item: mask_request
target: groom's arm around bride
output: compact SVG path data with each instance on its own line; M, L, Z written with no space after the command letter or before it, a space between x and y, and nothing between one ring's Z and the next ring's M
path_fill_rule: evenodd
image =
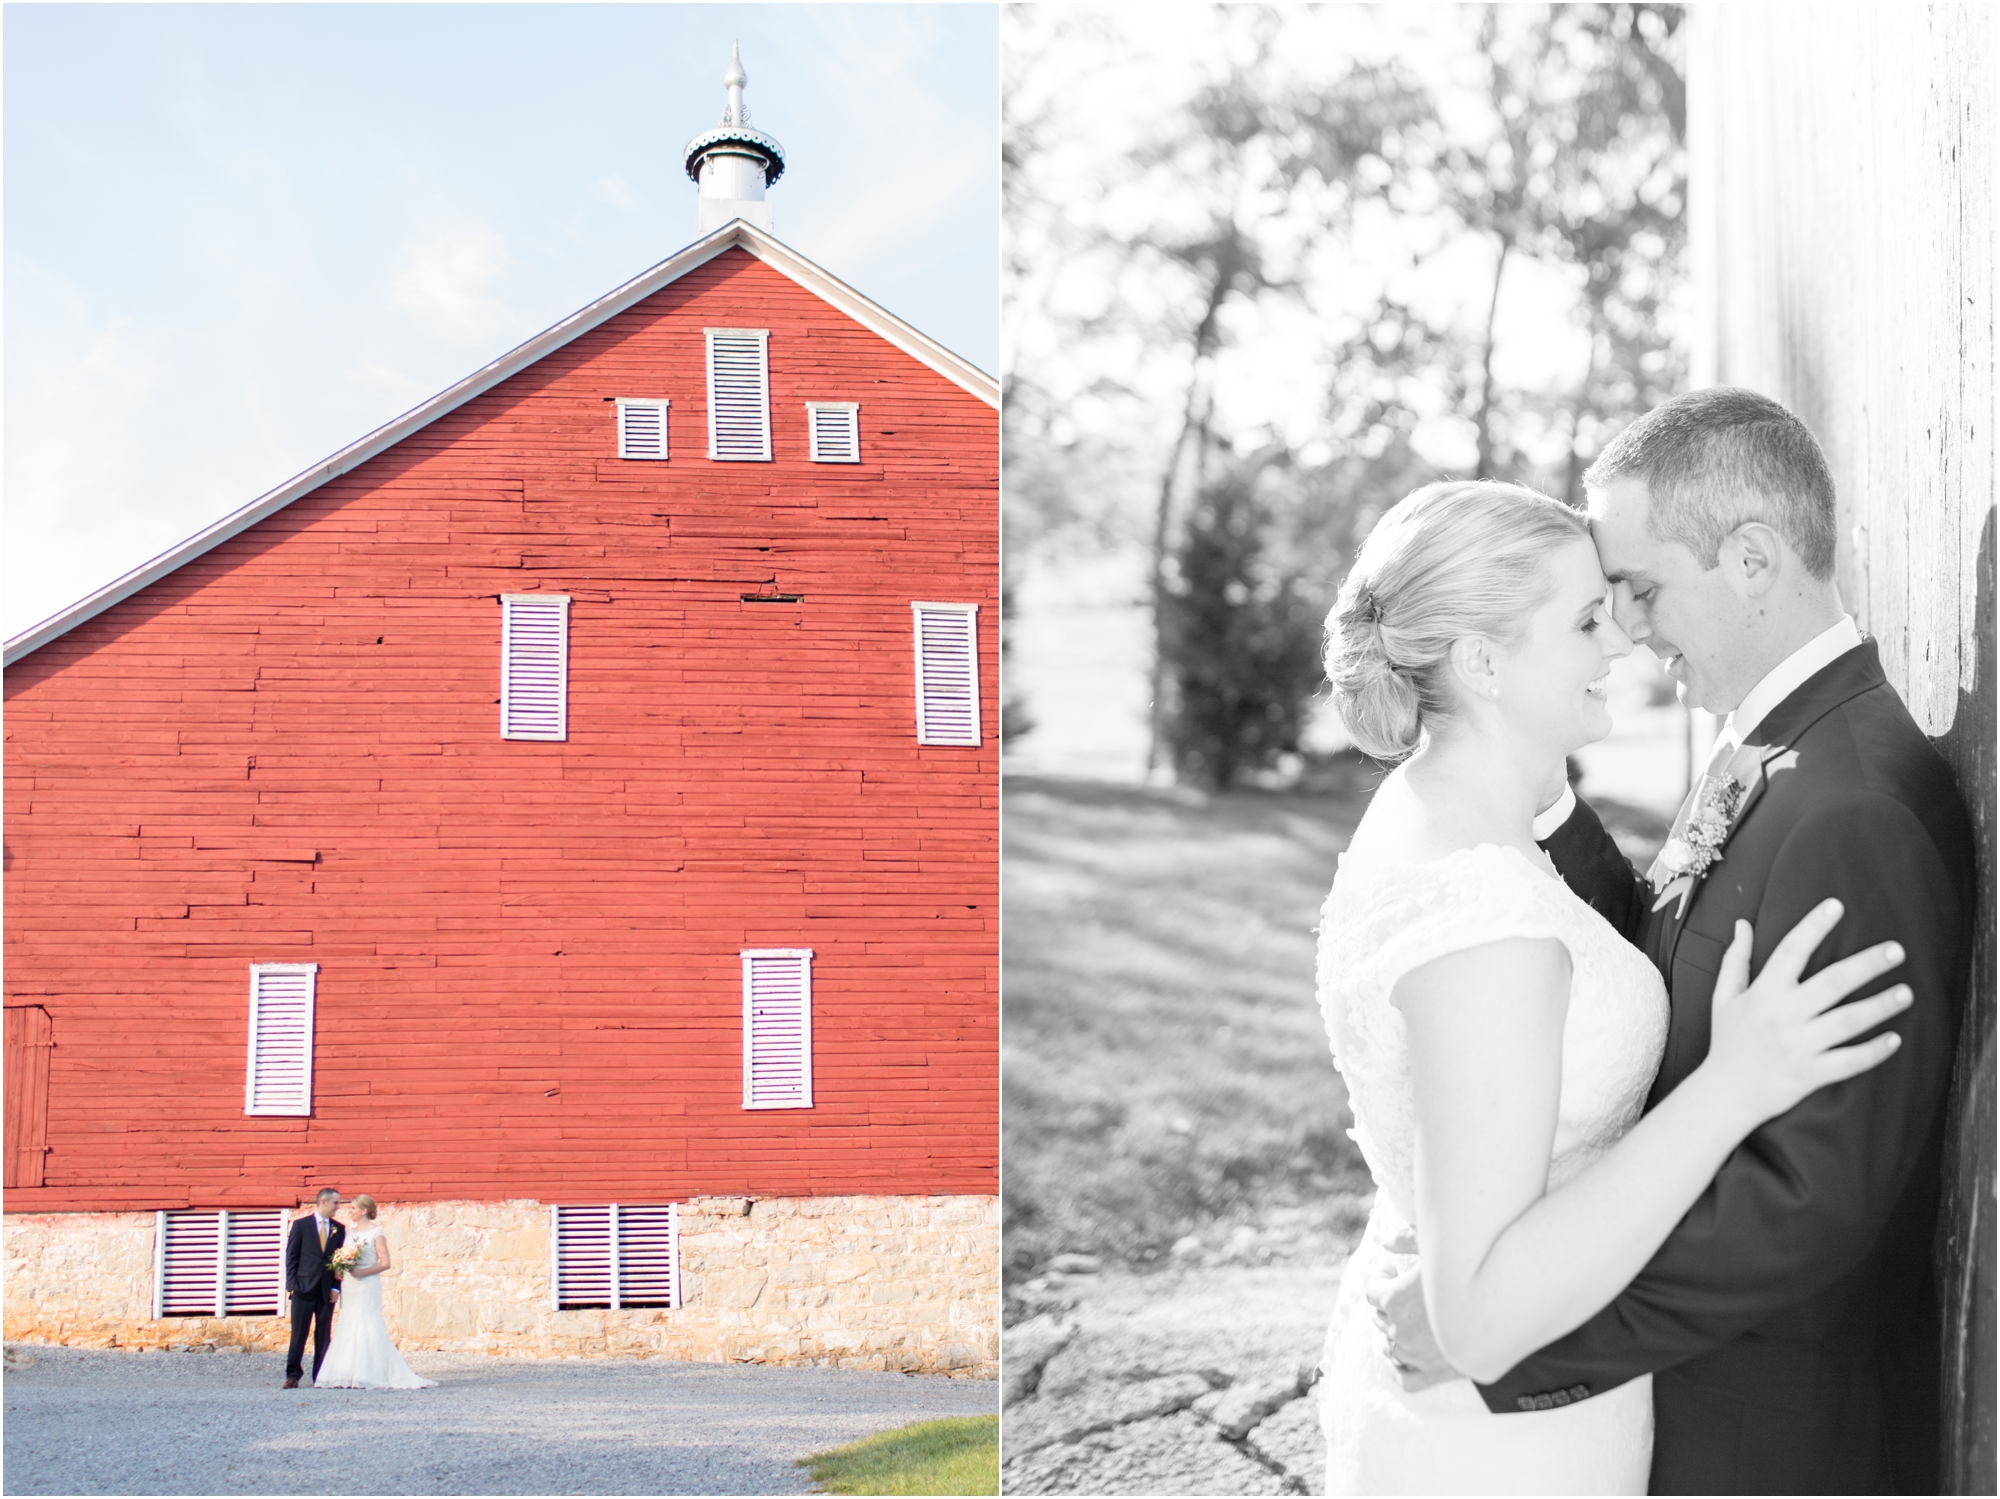
M1969 961L1974 885L1971 828L1951 773L1886 680L1876 648L1843 612L1832 578L1836 511L1831 477L1813 436L1781 407L1751 392L1718 388L1676 398L1625 429L1586 476L1592 530L1621 629L1666 664L1688 704L1731 714L1717 758L1691 794L1649 879L1635 873L1585 804L1554 832L1536 831L1569 886L1648 955L1669 987L1670 1029L1649 1107L1677 1089L1707 1056L1717 971L1739 920L1754 927L1753 974L1805 913L1832 896L1845 910L1806 973L1888 940L1901 944L1907 960L1852 997L1907 983L1914 1001L1890 1023L1902 1043L1890 1062L1815 1093L1747 1137L1635 1280L1600 1312L1479 1391L1499 1414L1550 1407L1653 1375L1653 1493L1935 1493L1940 1449L1940 1320L1933 1264L1946 1095ZM1420 1299L1408 1276L1369 1292L1387 1311L1399 1358L1431 1367Z
M1908 983L1915 1001L1891 1023L1903 1042L1892 1062L1814 1094L1746 1139L1637 1279L1604 1311L1481 1391L1491 1410L1511 1413L1550 1391L1586 1386L1593 1394L1652 1372L1657 1430L1652 1492L1936 1492L1940 1332L1932 1264L1946 1095L1968 963L1973 882L1970 826L1951 775L1885 678L1876 649L1842 612L1832 582L1833 484L1812 436L1783 409L1749 392L1717 390L1677 398L1626 430L1590 474L1592 531L1633 635L1669 663L1689 702L1732 713L1720 858L1681 880L1639 880L1585 808L1547 845L1567 881L1648 952L1670 987L1672 1022L1652 1102L1674 1090L1705 1057L1716 972L1737 920L1754 925L1753 973L1808 910L1834 896L1846 911L1807 972L1893 939L1908 958L1876 984ZM1705 521L1720 528L1714 563L1680 542ZM1706 489L1675 501L1690 472Z
M1939 1372L1937 1311L1930 1257L1936 1215L1946 1091L1965 966L1967 866L1949 833L1930 833L1907 808L1865 791L1815 797L1802 785L1800 800L1823 803L1785 828L1756 899L1723 886L1709 897L1721 920L1751 919L1758 939L1752 969L1816 900L1837 896L1847 912L1809 971L1886 939L1901 942L1908 958L1883 980L1909 983L1916 1000L1894 1024L1904 1042L1892 1063L1820 1092L1751 1135L1640 1275L1607 1309L1480 1392L1495 1411L1510 1411L1542 1392L1584 1384L1595 1393L1651 1371L1664 1421L1657 1463L1729 1463L1731 1483L1713 1490L1702 1480L1656 1482L1655 1492L1746 1491L1737 1449L1772 1477L1771 1492L1934 1492ZM1654 1098L1671 1090L1706 1050L1705 1012L1713 984L1704 932L1691 929L1672 946L1673 1035ZM1746 826L1711 879L1760 862ZM1682 1432L1696 1439L1678 1454Z

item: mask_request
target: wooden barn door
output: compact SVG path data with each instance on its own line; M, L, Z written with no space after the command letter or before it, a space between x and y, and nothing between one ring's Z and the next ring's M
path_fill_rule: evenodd
M5 1054L4 1071L5 1147L4 1187L42 1187L47 1134L48 1062L53 1043L49 1015L39 1006L5 1009Z
M1975 828L1979 858L1974 944L1952 1093L1936 1260L1943 1286L1944 1492L1995 1493L1995 423L1996 172L1995 23L1985 6L1848 8L1824 5L1693 8L1689 40L1690 234L1709 347L1697 350L1696 381L1749 386L1784 402L1812 428L1827 451L1841 504L1837 574L1844 602L1878 643L1885 672L1954 772Z

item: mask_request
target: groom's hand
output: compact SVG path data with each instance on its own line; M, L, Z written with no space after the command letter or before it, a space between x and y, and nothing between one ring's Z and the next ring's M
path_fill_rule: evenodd
M1420 1261L1412 1260L1401 1266L1386 1266L1372 1277L1362 1292L1384 1337L1386 1355L1392 1361L1403 1388L1412 1393L1463 1377L1447 1362L1432 1333L1423 1297Z

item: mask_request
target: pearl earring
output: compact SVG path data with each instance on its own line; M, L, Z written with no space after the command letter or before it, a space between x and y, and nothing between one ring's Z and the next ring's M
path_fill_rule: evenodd
M1496 700L1501 696L1500 689L1496 686L1490 689L1490 696Z

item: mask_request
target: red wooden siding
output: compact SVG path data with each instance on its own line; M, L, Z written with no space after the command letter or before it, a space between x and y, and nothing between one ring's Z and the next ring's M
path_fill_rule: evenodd
M741 250L732 250L377 457L22 660L7 672L7 1003L43 1006L64 1035L49 1074L47 1184L9 1193L11 1211L270 1204L323 1181L386 1198L668 1201L692 1194L989 1193L997 1188L997 413ZM741 950L814 949L814 1108L747 1112L741 1107ZM246 984L251 963L318 962L312 1118L245 1118ZM506 741L498 736L500 593L571 596L567 741ZM983 748L919 747L914 734L911 599L980 602ZM773 463L708 461L704 327L769 327ZM829 467L808 459L807 400L860 402L863 462ZM617 459L617 396L671 399L669 463Z

